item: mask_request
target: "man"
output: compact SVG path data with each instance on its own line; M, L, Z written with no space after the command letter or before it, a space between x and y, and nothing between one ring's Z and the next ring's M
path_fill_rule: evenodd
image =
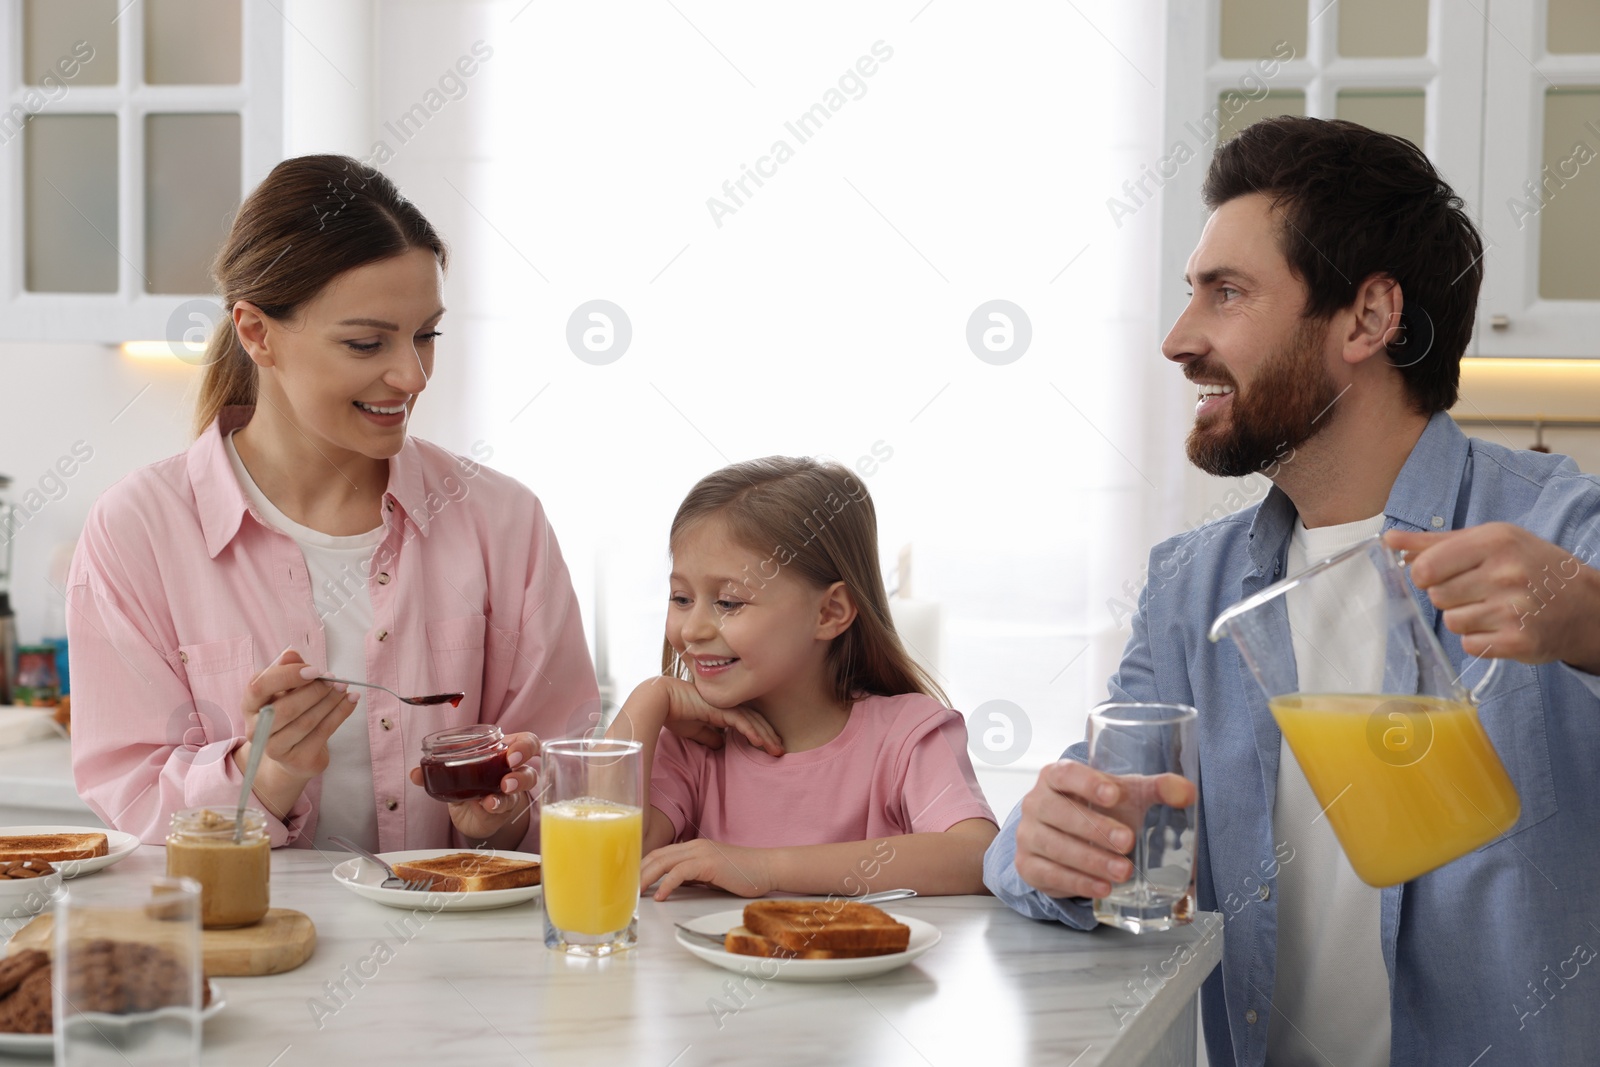
M1264 472L1275 484L1262 503L1159 544L1110 699L1190 703L1199 708L1197 903L1225 914L1224 962L1203 986L1203 1020L1212 1065L1567 1064L1600 1058L1600 815L1600 535L1600 479L1579 473L1570 460L1467 439L1449 418L1481 281L1482 243L1455 196L1413 144L1345 122L1282 117L1253 124L1215 154L1203 191L1212 214L1188 263L1189 301L1162 347L1200 393L1188 454L1200 468L1222 477ZM1468 687L1484 676L1487 656L1504 661L1483 697L1479 715L1522 800L1519 822L1488 845L1402 885L1376 890L1356 879L1235 646L1206 639L1216 614L1298 568L1379 532L1408 557L1419 606ZM1019 912L1084 930L1094 926L1090 900L1128 876L1130 829L1089 809L1112 805L1125 787L1085 766L1081 744L1042 774L986 854L985 883ZM1299 632L1293 641L1302 684L1320 668ZM1171 777L1165 801L1189 804L1196 787ZM1341 590L1298 590L1302 608ZM1318 640L1355 642L1361 635L1331 632Z

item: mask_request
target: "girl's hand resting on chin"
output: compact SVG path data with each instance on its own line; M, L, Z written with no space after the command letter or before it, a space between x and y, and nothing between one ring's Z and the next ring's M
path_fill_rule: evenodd
M735 729L753 745L774 756L781 756L785 752L781 737L759 712L741 707L719 708L705 701L691 681L660 676L647 684L664 686L666 696L666 714L663 726L678 736L714 749L722 748L725 742L725 730Z
M658 879L660 883L654 894L654 900L665 901L679 885L693 883L711 885L742 897L761 897L776 889L770 867L771 850L737 847L703 838L657 848L644 858L641 871L641 892Z
M448 803L449 813L453 824L465 837L478 841L490 841L513 824L520 825L532 806L532 792L536 786L538 773L536 759L541 751L539 739L529 731L506 734L505 740L508 747L508 761L512 770L501 782L501 792L480 798ZM410 782L419 786L423 784L421 767L409 770ZM493 843L498 847L509 847L519 842L522 836L519 832L512 841Z

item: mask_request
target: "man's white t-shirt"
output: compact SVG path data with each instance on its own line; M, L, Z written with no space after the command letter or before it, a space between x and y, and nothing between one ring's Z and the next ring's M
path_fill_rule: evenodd
M240 458L230 435L224 437L227 453L242 490L264 522L294 539L304 555L319 617L323 626L327 657L326 675L365 682L365 637L373 626L374 616L364 566L383 539L386 530L381 523L371 531L353 536L331 536L292 521L261 492ZM324 772L314 840L315 847L339 849L327 840L333 835L341 835L374 852L378 849L377 814L365 699L329 740L330 763Z
M1390 1057L1390 985L1381 950L1381 894L1357 878L1287 743L1282 741L1273 826L1275 843L1293 847L1293 858L1281 866L1277 878L1276 979L1266 1061L1276 1067L1386 1067ZM1384 594L1376 573L1360 581L1342 574L1342 581L1313 581L1285 595L1301 692L1379 692L1382 686L1384 645L1380 635L1346 624L1355 606L1377 605ZM1309 530L1297 520L1288 553L1288 572L1292 574L1382 531L1384 515L1356 522Z

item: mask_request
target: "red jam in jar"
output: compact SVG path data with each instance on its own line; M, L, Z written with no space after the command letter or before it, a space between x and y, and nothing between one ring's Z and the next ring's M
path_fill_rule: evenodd
M421 766L425 791L433 798L444 801L463 801L500 793L503 781L511 772L508 747L500 728L492 724L478 724L428 735L423 739Z

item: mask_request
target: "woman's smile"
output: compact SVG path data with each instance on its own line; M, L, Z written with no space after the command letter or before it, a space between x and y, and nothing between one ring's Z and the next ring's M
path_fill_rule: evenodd
M387 428L403 426L407 420L410 397L406 397L396 401L380 404L357 400L352 402L353 406L374 424Z

